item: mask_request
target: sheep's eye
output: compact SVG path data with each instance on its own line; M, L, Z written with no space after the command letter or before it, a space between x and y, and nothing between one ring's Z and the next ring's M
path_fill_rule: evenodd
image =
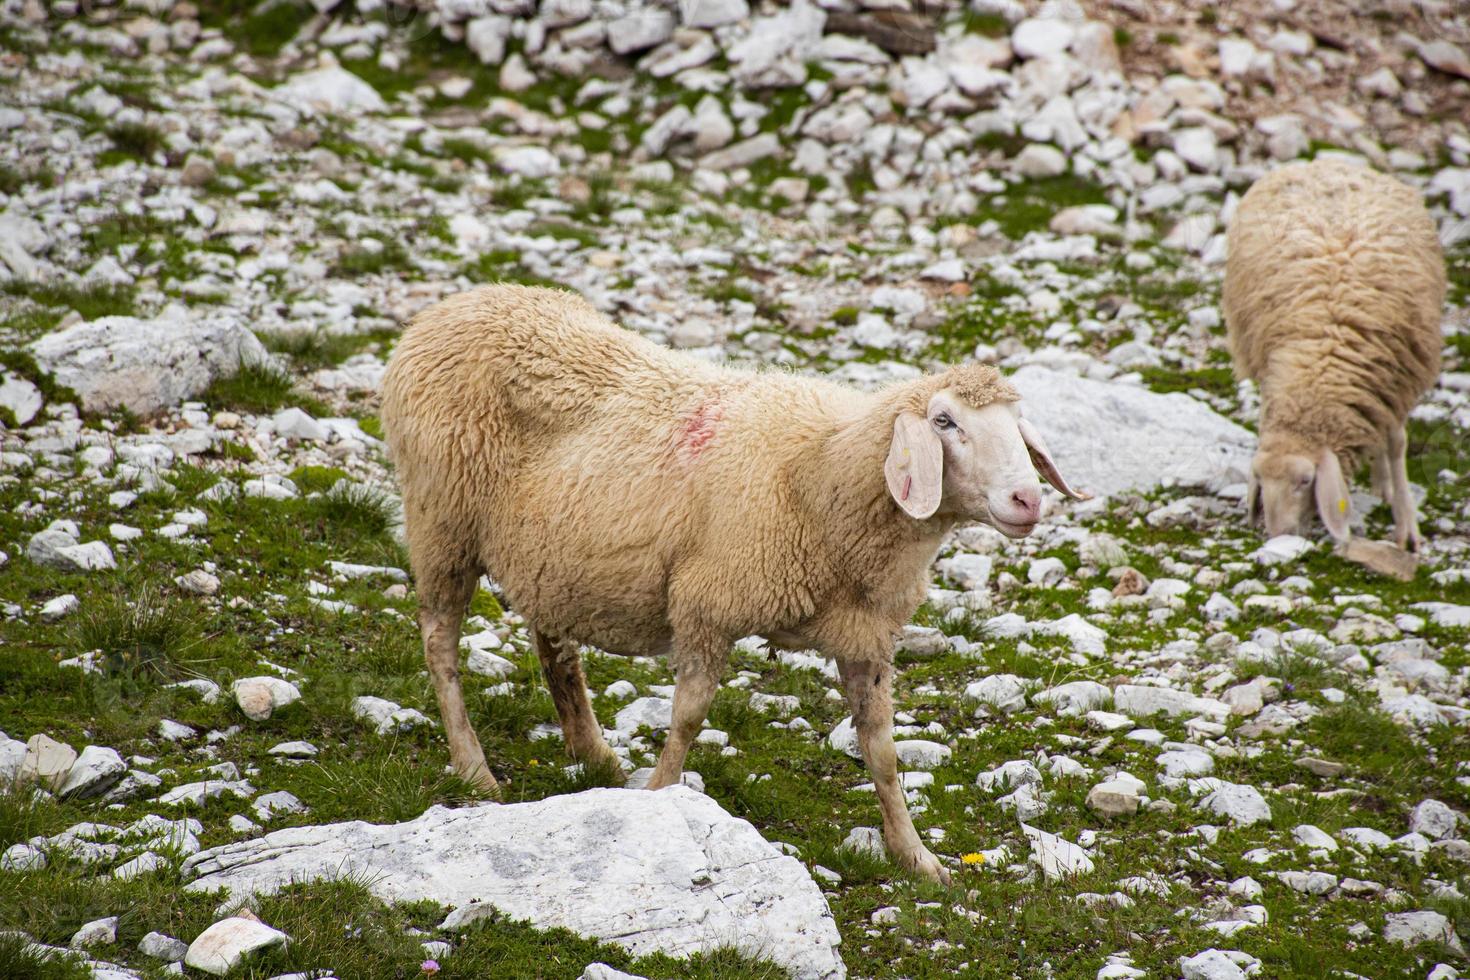
M944 430L951 429L955 427L953 420L946 413L940 413L933 418L933 423L937 429Z

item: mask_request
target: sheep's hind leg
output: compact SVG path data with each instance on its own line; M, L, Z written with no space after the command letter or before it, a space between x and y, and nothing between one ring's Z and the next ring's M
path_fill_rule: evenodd
M914 827L899 778L897 756L892 736L893 711L891 690L893 667L889 661L849 660L838 659L837 664L849 703L861 751L874 782L882 813L884 838L888 851L901 867L945 884L950 883L950 874L921 841Z
M486 762L482 746L468 716L459 677L459 647L460 629L478 578L471 569L451 573L419 575L419 620L428 670L434 685L449 748L452 767L461 778L491 794L498 793L498 785Z
M728 651L728 644L723 642L697 645L682 643L676 638L675 655L678 659L672 711L672 720L667 739L647 788L653 790L679 783L687 753L698 735L717 691Z
M531 634L534 647L540 660L544 677L556 708L568 752L576 760L586 764L607 766L612 773L620 776L622 771L616 755L607 744L588 698L579 648L577 642L553 637L533 628Z
M1402 426L1390 432L1386 454L1391 466L1391 483L1390 504L1394 519L1395 540L1398 545L1412 552L1420 551L1423 544L1417 521L1417 512L1409 486L1406 463L1407 437L1406 430Z

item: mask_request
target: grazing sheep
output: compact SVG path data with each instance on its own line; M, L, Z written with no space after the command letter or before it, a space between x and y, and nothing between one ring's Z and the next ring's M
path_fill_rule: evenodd
M1443 341L1440 326L1446 283L1443 255L1433 222L1416 191L1389 176L1343 162L1322 160L1282 167L1255 183L1240 203L1230 227L1223 304L1231 352L1238 376L1257 380L1261 394L1260 445L1253 463L1247 508L1252 522L1263 509L1268 536L1298 531L1315 507L1330 534L1341 542L1349 537L1350 509L1347 480L1361 461L1372 460L1374 489L1392 509L1397 544L1416 551L1422 543L1406 474L1406 418L1416 402L1437 380Z
M529 626L572 756L615 763L587 698L578 644L624 655L670 654L676 674L672 724L649 788L678 782L687 751L703 723L734 639L759 633L781 647L820 649L836 660L883 812L886 844L902 866L942 879L947 875L916 835L900 785L890 723L893 641L926 593L927 569L946 531L962 519L984 520L1014 538L1030 533L1041 513L1035 466L1057 489L1072 495L1033 428L1019 416L1014 389L990 366L962 366L868 394L824 380L717 366L665 349L611 323L578 296L555 290L493 285L452 297L417 315L397 347L384 379L382 419L403 491L406 533L419 594L421 631L456 771L490 789L496 786L464 707L456 669L459 626L481 573L491 575Z

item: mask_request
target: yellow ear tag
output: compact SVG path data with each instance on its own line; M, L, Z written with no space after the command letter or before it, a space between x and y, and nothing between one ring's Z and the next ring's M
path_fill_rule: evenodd
M1340 513L1346 513L1349 506L1349 501L1344 498L1340 498L1338 502L1338 508Z

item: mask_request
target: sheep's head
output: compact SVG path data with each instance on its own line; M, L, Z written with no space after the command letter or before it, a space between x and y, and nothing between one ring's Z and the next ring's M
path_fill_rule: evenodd
M1253 459L1247 498L1248 519L1254 524L1263 518L1267 537L1305 531L1314 509L1334 539L1341 541L1348 539L1351 514L1348 488L1337 455L1329 448L1314 451L1295 439L1267 434Z
M1079 500L1087 497L1067 485L1035 427L1021 416L1019 405L1013 400L994 400L977 408L953 388L942 389L930 396L925 412L901 411L896 419L885 471L889 493L904 511L919 520L938 514L986 523L1015 539L1029 534L1040 518L1040 495L1037 472L1060 492Z

